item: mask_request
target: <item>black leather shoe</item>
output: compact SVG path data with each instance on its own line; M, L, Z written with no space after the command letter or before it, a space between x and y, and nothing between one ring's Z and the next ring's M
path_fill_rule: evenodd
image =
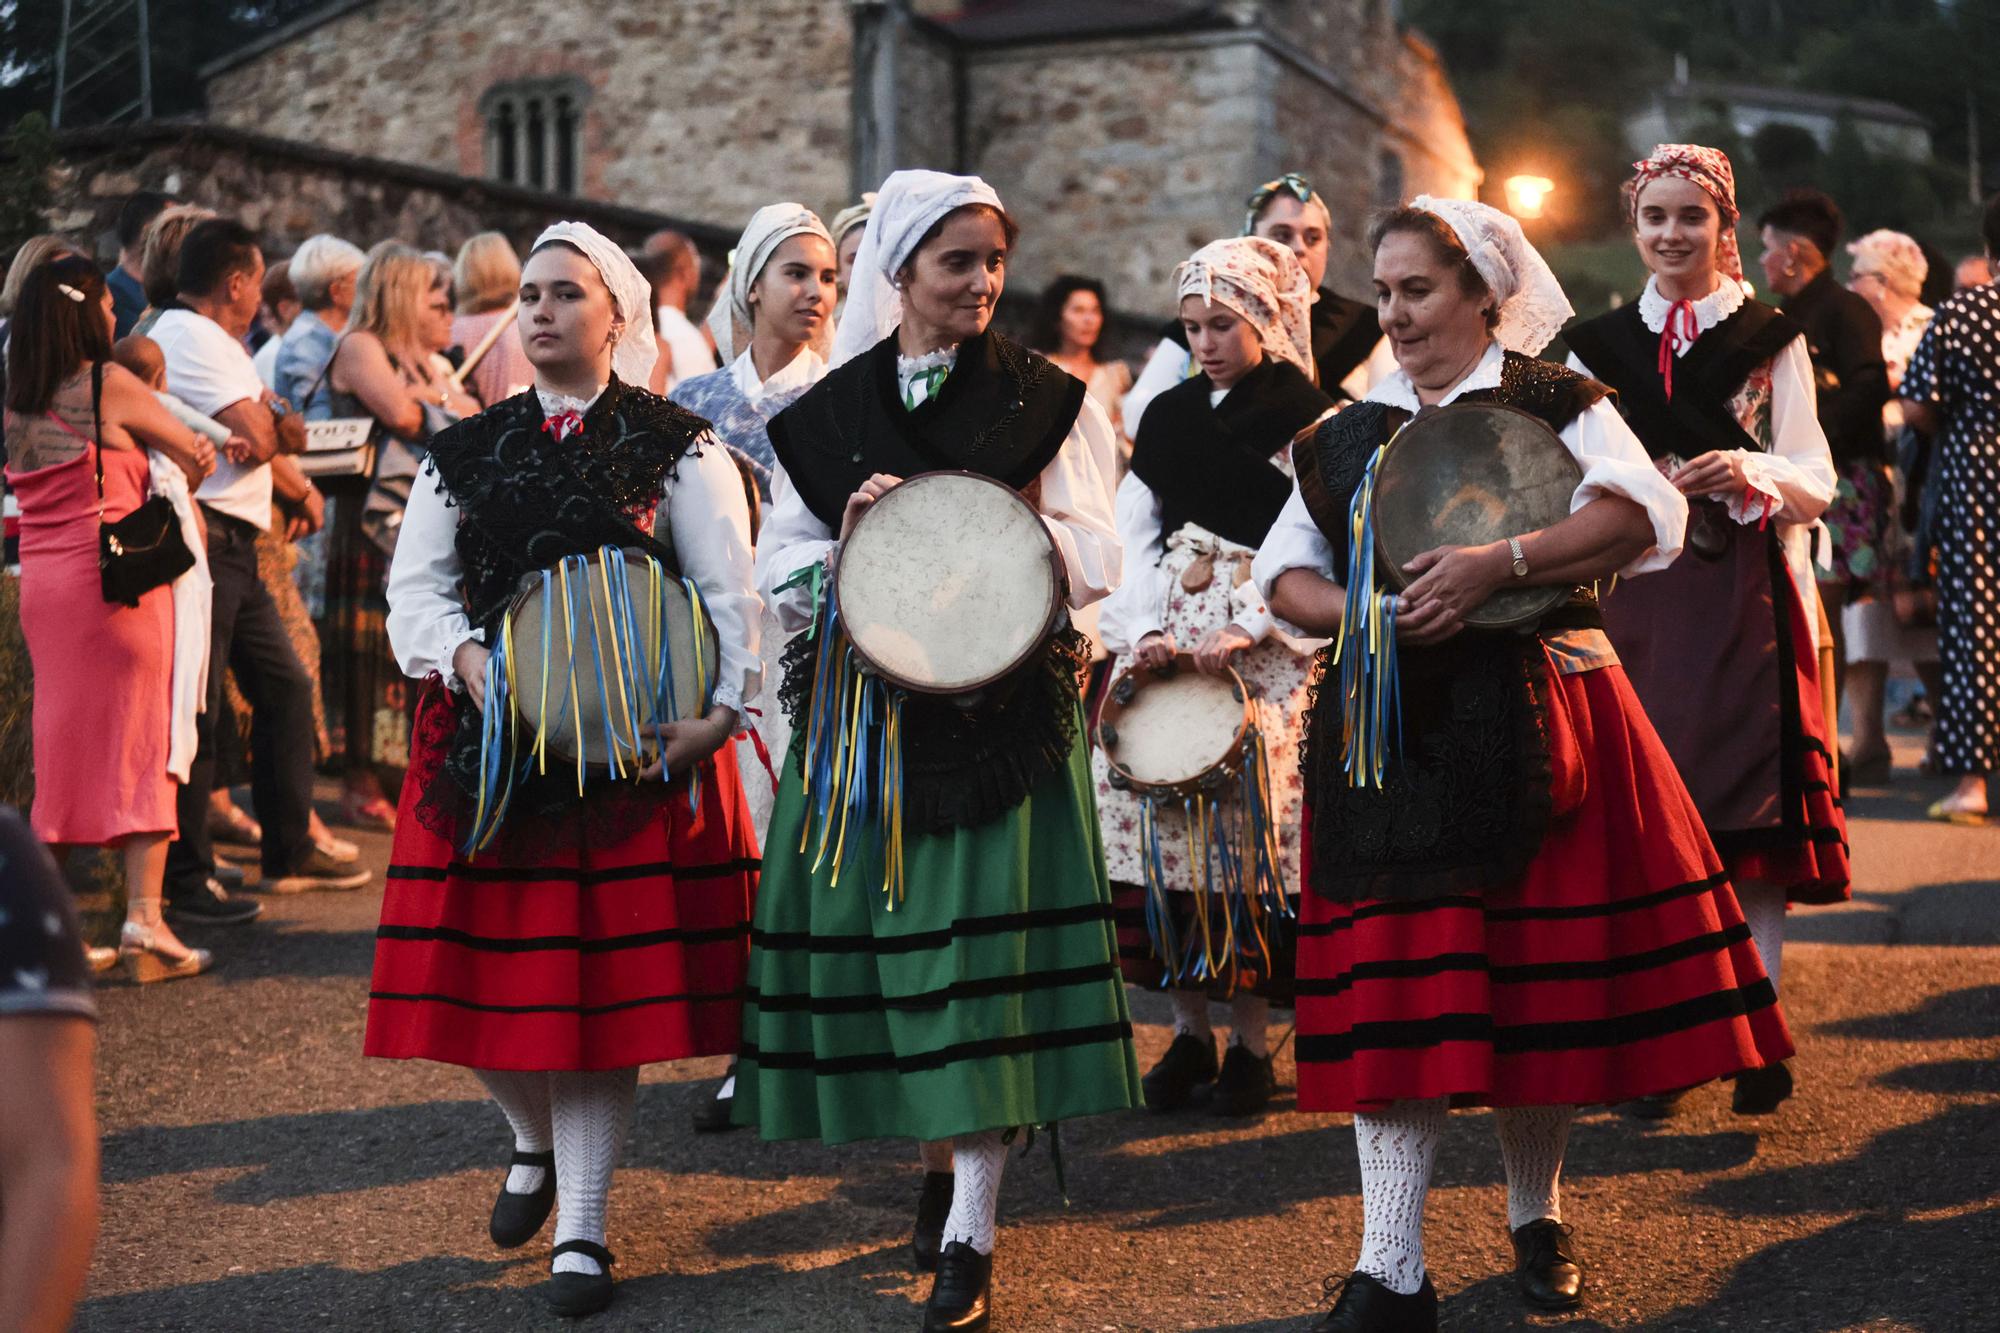
M1224 1117L1250 1117L1261 1113L1266 1109L1276 1090L1272 1057L1255 1057L1242 1046L1232 1044L1227 1049L1214 1085L1210 1109L1213 1114Z
M725 1132L740 1128L732 1119L734 1094L732 1086L730 1097L715 1096L707 1098L698 1103L691 1115L692 1129L698 1133L712 1133ZM724 1083L735 1076L736 1068L733 1061L725 1074Z
M1672 1118L1679 1113L1685 1091L1647 1095L1619 1104L1616 1108L1618 1112L1630 1118L1648 1121L1661 1121Z
M921 1333L985 1333L990 1323L992 1256L979 1254L968 1242L954 1241L942 1247L932 1290L925 1309Z
M1516 1279L1521 1296L1529 1305L1546 1310L1566 1310L1580 1306L1583 1272L1576 1259L1572 1241L1573 1228L1551 1219L1540 1219L1512 1231L1512 1238L1517 1260Z
M1142 1078L1142 1088L1147 1107L1156 1112L1172 1111L1187 1105L1196 1089L1213 1081L1218 1075L1218 1063L1212 1037L1205 1039L1184 1033L1176 1036L1160 1060Z
M1737 1076L1732 1102L1733 1109L1738 1115L1764 1115L1772 1113L1794 1093L1794 1079L1786 1063L1782 1062L1759 1069L1746 1071Z
M1327 1296L1339 1295L1331 1311L1312 1326L1310 1333L1437 1333L1438 1297L1427 1273L1417 1293L1398 1294L1370 1275L1357 1271L1345 1278L1330 1278L1326 1280Z
M920 1271L933 1272L937 1271L944 1227L949 1215L955 1187L955 1173L925 1171L918 1203L912 1242L913 1261Z
M537 1235L551 1213L556 1196L556 1184L553 1152L532 1153L515 1151L510 1160L510 1175L512 1165L543 1167L543 1178L540 1187L527 1194L507 1191L504 1181L492 1211L489 1230L493 1242L502 1249L517 1248Z
M605 1309L612 1302L614 1283L609 1272L615 1258L603 1245L585 1240L571 1240L556 1246L552 1252L552 1260L570 1252L582 1253L597 1261L601 1270L598 1274L553 1271L550 1279L543 1289L546 1300L556 1314L572 1318L595 1314Z

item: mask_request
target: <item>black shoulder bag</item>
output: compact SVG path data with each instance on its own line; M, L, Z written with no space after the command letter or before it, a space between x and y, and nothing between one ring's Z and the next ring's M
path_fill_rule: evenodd
M99 563L103 598L107 602L136 608L145 592L171 582L194 565L196 559L187 544L171 501L164 495L154 495L117 522L104 521L101 408L102 363L92 363L93 460L99 508Z

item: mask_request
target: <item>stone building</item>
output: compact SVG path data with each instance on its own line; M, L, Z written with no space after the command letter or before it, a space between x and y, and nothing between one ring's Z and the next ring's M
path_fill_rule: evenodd
M1391 0L644 0L336 0L205 70L211 123L300 143L671 216L733 233L760 204L791 196L830 213L899 165L977 172L994 184L1025 227L1014 292L1069 270L1103 276L1118 308L1151 320L1172 307L1167 275L1198 244L1240 228L1240 200L1251 184L1291 168L1314 179L1337 214L1333 282L1351 291L1366 286L1360 232L1371 209L1407 194L1475 195L1481 180L1454 94L1432 48L1400 22Z

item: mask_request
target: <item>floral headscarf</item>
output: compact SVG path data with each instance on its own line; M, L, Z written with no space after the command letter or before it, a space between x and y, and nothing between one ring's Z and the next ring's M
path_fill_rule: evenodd
M1733 169L1727 155L1718 149L1692 144L1658 144L1647 158L1633 164L1635 174L1623 191L1628 221L1636 225L1639 193L1652 181L1668 177L1691 181L1709 194L1717 205L1721 223L1716 260L1719 271L1741 284L1744 274L1735 230L1740 216L1736 201Z
M1177 299L1199 294L1206 303L1220 303L1237 312L1257 330L1265 352L1292 363L1313 379L1317 376L1311 348L1310 317L1313 291L1304 271L1289 248L1263 237L1238 237L1215 241L1203 247L1176 268Z

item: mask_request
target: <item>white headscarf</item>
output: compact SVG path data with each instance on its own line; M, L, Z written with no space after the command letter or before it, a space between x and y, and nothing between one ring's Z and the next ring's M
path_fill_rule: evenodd
M1311 349L1310 312L1315 292L1291 249L1267 238L1248 236L1212 241L1176 268L1177 301L1191 295L1230 307L1257 329L1265 352L1317 378Z
M599 272L611 294L617 316L622 320L622 328L613 347L612 369L617 378L628 385L646 387L659 351L653 334L652 287L623 250L586 223L569 221L551 225L536 238L529 255L552 242L563 242L580 251Z
M865 225L876 204L877 196L875 191L865 191L858 202L840 210L828 226L837 247L853 227Z
M753 328L753 313L747 297L772 255L785 240L798 235L818 235L833 245L831 234L815 213L798 203L784 202L761 207L753 216L729 258L729 266L707 320L723 365L728 366L749 346ZM830 309L828 319L809 345L824 358L829 350L833 334Z
M1497 300L1499 321L1493 336L1507 349L1530 357L1539 354L1575 314L1552 271L1512 216L1483 203L1418 195L1409 206L1444 219L1466 249L1472 265Z
M833 344L829 367L836 367L871 348L895 330L901 321L901 302L891 281L932 226L955 209L976 204L1002 209L998 195L982 179L924 170L902 170L892 173L881 186L853 267L846 305Z

